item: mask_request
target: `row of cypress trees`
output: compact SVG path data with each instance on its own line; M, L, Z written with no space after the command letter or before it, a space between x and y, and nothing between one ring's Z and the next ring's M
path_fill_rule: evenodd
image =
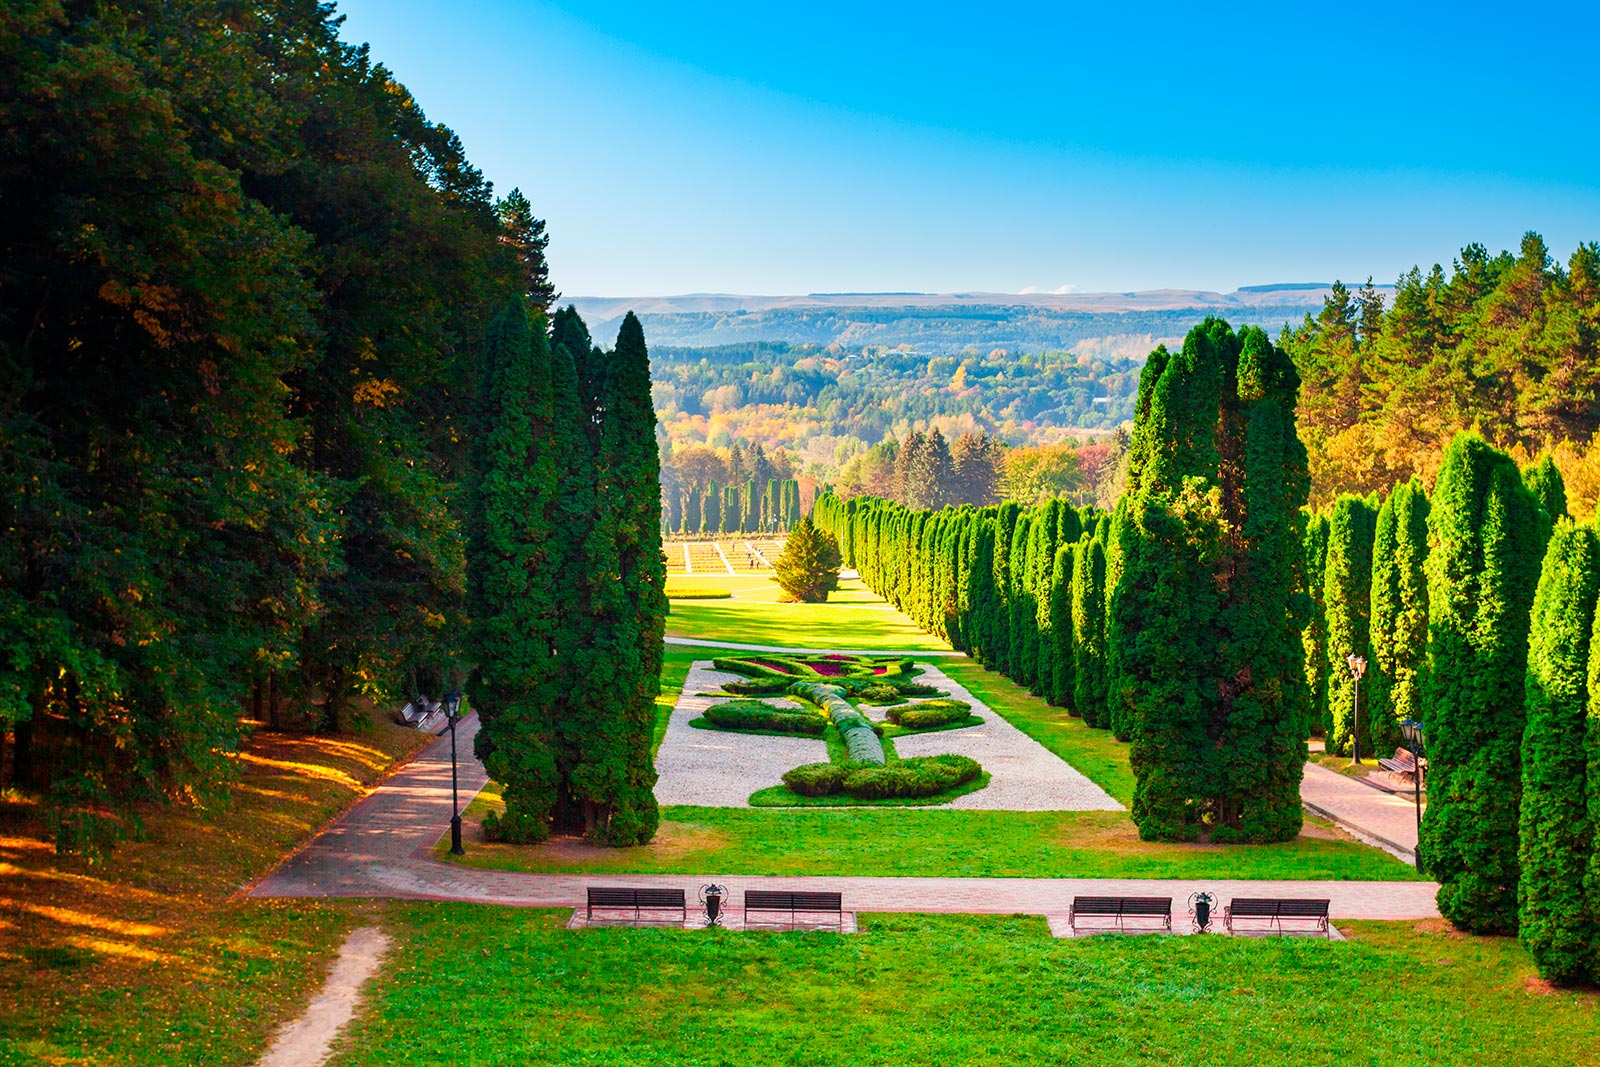
M894 501L871 497L841 498L826 492L818 498L812 514L818 526L838 538L844 564L858 569L864 581L929 631L1094 726L1109 726L1105 683L1106 559L1104 536L1109 527L1107 514L1092 506L1081 509L1056 499L1026 509L1014 503L985 507L964 505L937 510L913 509Z
M637 317L627 315L611 353L595 346L575 309L559 310L549 323L519 298L499 313L489 335L486 433L479 444L481 483L468 548L469 595L477 670L471 690L482 724L475 747L492 777L504 785L505 814L486 818L483 830L491 837L526 842L544 840L553 829L583 831L596 840L617 846L649 842L659 824L650 747L663 653L665 578L659 524L659 470L646 343Z
M764 489L760 491L754 479L740 485L719 486L713 482L702 488L694 487L683 492L678 507L663 510L663 523L670 526L670 515L676 512L681 518L674 532L686 535L697 534L775 532L791 530L801 520L801 499L799 481L792 479L768 479Z

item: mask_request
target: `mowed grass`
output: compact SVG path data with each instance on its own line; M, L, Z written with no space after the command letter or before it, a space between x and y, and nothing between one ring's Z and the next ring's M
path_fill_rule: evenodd
M430 738L408 729L379 723L369 734L323 738L257 734L236 758L238 776L219 803L203 808L152 806L143 811L145 837L117 845L101 864L60 858L45 840L36 807L14 800L0 805L0 1064L247 1064L256 1061L273 1027L302 1010L346 934L373 905L349 902L246 900L234 895L363 793L397 761Z
M567 931L566 912L526 911L457 904L419 904L396 909L393 931L399 943L335 1066L459 1063L486 1067L529 1064L904 1067L911 1065L1111 1064L1174 1067L1518 1065L1560 1067L1600 1062L1595 994L1544 992L1516 941L1448 935L1439 923L1348 923L1349 943L1300 938L1122 937L1053 941L1041 917L862 915L860 934L750 933L613 928Z
M566 837L532 847L483 842L477 831L484 813L500 809L499 789L492 783L464 812L469 845L466 857L453 860L443 839L434 848L436 858L488 869L560 873L573 872L877 876L1246 878L1320 880L1416 880L1416 870L1383 852L1354 841L1324 821L1308 818L1300 839L1258 847L1144 843L1126 812L1043 812L963 811L920 808L718 808L678 806L663 808L659 834L650 845L624 849L596 848ZM965 657L940 659L938 666L977 697L1126 804L1131 800L1134 782L1125 746ZM668 645L657 711L657 749L691 662L708 658L709 650Z
M825 604L779 604L780 591L775 581L763 576L693 576L694 585L730 590L730 598L718 600L672 600L666 624L667 635L738 643L803 648L847 648L880 651L948 650L948 644L918 629L911 620L855 579L844 581Z

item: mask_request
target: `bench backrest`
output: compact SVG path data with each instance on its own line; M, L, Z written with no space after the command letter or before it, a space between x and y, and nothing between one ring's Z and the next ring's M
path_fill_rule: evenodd
M587 899L590 906L615 907L666 907L677 908L686 906L685 892L681 889L653 888L587 887Z
M842 909L842 894L838 892L828 892L747 890L745 896L745 906L747 910L838 911Z
M1089 915L1169 915L1171 910L1171 898L1139 897L1094 897L1078 896L1073 899L1073 909L1075 913Z
M1329 899L1235 898L1230 902L1229 909L1231 915L1238 917L1291 917L1295 918L1324 917L1328 915Z

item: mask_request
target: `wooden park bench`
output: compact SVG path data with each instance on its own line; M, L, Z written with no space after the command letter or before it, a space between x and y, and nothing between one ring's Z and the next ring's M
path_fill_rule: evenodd
M1377 762L1382 769L1406 777L1415 777L1418 767L1414 754L1404 748L1396 748L1393 758L1379 758Z
M791 928L795 925L801 913L835 914L839 929L843 929L842 894L838 892L801 892L749 890L745 894L744 903L745 923L749 925L751 912L778 914L788 913Z
M1127 932L1125 920L1131 918L1161 921L1160 929L1171 930L1171 916L1172 898L1146 897L1109 897L1075 896L1069 910L1069 926L1076 932L1078 928L1078 920L1083 917L1114 919L1114 926L1102 927Z
M592 920L597 909L604 911L632 910L636 922L641 921L645 911L678 911L680 922L687 922L685 892L681 889L656 888L587 887L587 916Z
M1275 927L1280 935L1286 932L1282 924L1285 920L1315 923L1313 929L1329 935L1329 899L1261 898L1234 898L1224 910L1224 925L1230 934L1234 932L1234 924L1237 919L1262 920L1267 922L1265 929L1270 930Z

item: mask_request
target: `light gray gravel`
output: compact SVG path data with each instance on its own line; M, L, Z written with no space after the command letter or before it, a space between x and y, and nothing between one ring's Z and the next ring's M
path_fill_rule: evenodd
M700 730L688 725L711 705L730 698L700 696L739 676L712 669L710 661L698 661L691 666L656 759L659 804L744 807L751 792L780 783L783 772L801 764L827 760L826 746L820 739L775 737ZM919 654L920 678L968 704L984 722L981 726L896 738L895 749L902 757L956 753L976 759L992 777L989 786L939 807L975 810L1057 811L1068 810L1122 810L1122 806L1089 779L986 706ZM887 709L859 706L865 714L882 722ZM766 698L774 706L798 706L783 698Z
M801 764L827 761L826 743L816 738L766 736L697 729L688 725L711 705L731 698L700 696L740 676L712 669L710 661L696 661L689 671L655 760L658 779L654 792L661 805L692 805L718 807L745 807L750 793L781 783L781 774ZM784 698L764 698L775 707L796 707L800 706Z
M981 726L900 737L894 740L896 751L903 757L956 753L976 759L992 777L987 788L960 797L941 807L959 809L1036 811L1123 810L1122 806L1092 781L993 711L935 666L922 662L919 679L947 692L950 697L970 703L974 713L984 720ZM879 718L888 709L872 709Z

